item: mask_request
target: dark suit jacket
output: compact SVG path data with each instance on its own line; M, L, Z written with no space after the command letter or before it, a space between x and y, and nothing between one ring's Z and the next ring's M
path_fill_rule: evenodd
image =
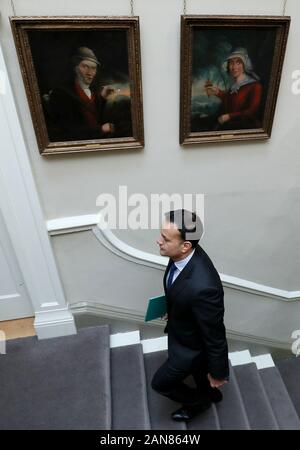
M228 352L225 329L223 321L224 314L223 289L220 278L211 260L201 247L197 246L193 256L175 280L167 293L166 290L166 278L171 260L164 275L164 286L167 298L168 322L165 330L168 334L168 350L170 361L176 367L190 369L199 364L205 364L209 373L215 378L220 379L227 378L229 374L228 359Z

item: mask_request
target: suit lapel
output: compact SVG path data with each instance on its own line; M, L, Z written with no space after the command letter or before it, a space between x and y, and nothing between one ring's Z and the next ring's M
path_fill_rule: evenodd
M170 266L172 262L170 258L166 269L164 274L163 283L165 294L167 293L166 284L166 278L169 271Z
M169 290L169 294L173 296L177 296L182 290L185 286L186 285L186 281L189 277L194 267L196 258L199 253L200 247L197 247L191 259L180 273L171 286ZM164 285L166 286L165 281L166 283L166 277L167 271L166 271L164 279ZM168 269L170 265L170 261L168 267Z
M185 286L186 285L186 281L188 278L193 266L192 261L194 257L194 255L188 263L180 273L172 284L169 290L169 294L173 297L173 296L177 296L180 292Z

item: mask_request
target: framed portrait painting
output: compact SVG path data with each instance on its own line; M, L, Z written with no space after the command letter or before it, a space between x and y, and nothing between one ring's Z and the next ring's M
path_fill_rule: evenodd
M144 144L141 68L140 53L139 19L135 17L121 17L14 17L10 19L34 128L40 153L44 155L118 149L141 148Z
M192 16L182 16L181 27L181 53L180 144L187 144L232 141L236 140L265 139L270 138L276 104L290 23L290 17L284 16Z

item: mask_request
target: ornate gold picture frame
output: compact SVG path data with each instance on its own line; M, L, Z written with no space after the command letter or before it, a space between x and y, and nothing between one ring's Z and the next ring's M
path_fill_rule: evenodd
M181 17L181 47L180 144L187 144L258 139L270 138L290 23L290 16L201 16L191 15Z
M139 22L138 17L11 17L11 24L40 154L44 155L107 150L137 149L143 147L144 143L141 68Z

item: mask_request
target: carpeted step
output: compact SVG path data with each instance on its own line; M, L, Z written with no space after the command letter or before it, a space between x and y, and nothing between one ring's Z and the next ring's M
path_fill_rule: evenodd
M150 430L150 420L148 408L146 381L144 369L144 362L142 348L141 344L135 344L126 346L111 348L111 378L112 400L112 429L117 430Z
M221 430L249 430L250 426L247 415L239 388L236 378L235 373L231 365L230 366L230 376L229 383L226 384L220 389L223 394L223 400L216 405Z
M300 421L294 406L290 398L287 390L280 374L276 367L269 367L258 371L264 384L265 390L267 394L275 416L280 429L285 430L300 430ZM300 381L298 380L298 390Z
M1 388L0 403L0 429L23 430L52 429L92 429L103 430L111 428L110 354L109 341L109 326L83 328L75 335L42 340L38 341L36 337L31 337L7 341L7 354L0 357L0 384Z
M300 387L299 389L300 383L300 357L292 357L287 359L278 361L276 363L282 378L299 417L300 417Z
M144 354L144 359L146 378L147 382L148 404L150 417L151 427L152 430L186 430L186 426L185 422L177 422L171 419L171 413L180 407L179 403L174 402L167 398L159 394L152 389L151 384L152 378L157 369L165 362L167 355L167 351L159 351L156 352Z
M191 420L187 422L187 429L190 430L220 430L220 425L217 412L216 407L213 403L208 410L196 416Z
M218 415L216 408L216 405L212 404L210 408L194 417L193 419L187 422L187 429L192 430L220 430L220 425ZM196 386L195 381L191 375L185 379L185 383L189 386L195 388Z
M255 364L253 363L234 367L234 371L243 400L244 405L246 410L251 429L254 430L268 430L279 429L278 425L270 404L261 379Z
M187 425L189 430L245 430L250 429L250 426L236 379L234 372L230 363L230 382L222 387L221 390L223 394L223 401L214 405L203 414L196 417Z

